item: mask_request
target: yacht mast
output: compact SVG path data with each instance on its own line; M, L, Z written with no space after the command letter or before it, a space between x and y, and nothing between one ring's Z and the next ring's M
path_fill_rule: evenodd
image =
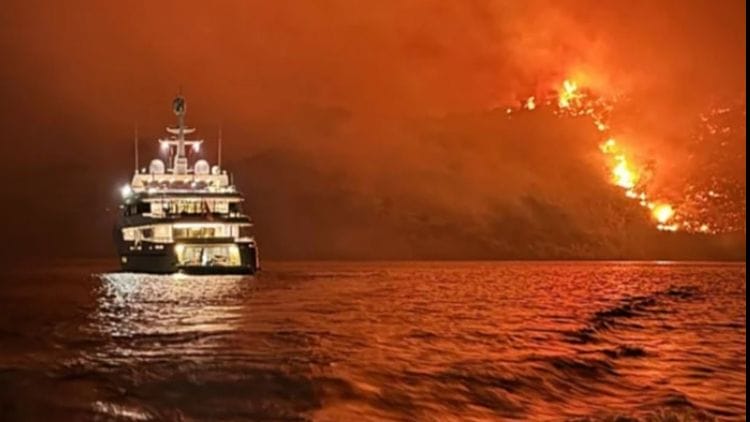
M177 150L175 155L173 167L175 174L187 174L187 160L185 152L185 125L186 103L185 98L180 94L179 94L173 101L173 110L178 119L177 136Z
M137 121L134 126L134 159L135 173L138 173L139 165L138 134L138 126Z
M186 101L180 92L174 99L172 105L173 111L177 117L177 127L167 127L166 131L173 136L159 140L162 150L168 153L169 159L169 166L168 171L176 175L184 175L189 173L188 164L188 159L186 153L186 147L192 147L197 153L200 149L200 144L204 141L197 139L186 139L186 135L193 133L196 129L186 127L185 123L186 105Z
M219 125L218 132L218 157L217 164L221 169L222 149L222 127L223 126Z

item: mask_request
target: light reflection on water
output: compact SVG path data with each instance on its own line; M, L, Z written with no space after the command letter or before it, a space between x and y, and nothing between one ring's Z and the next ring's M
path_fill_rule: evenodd
M194 331L202 333L213 333L228 332L232 330L241 310L240 293L243 283L248 283L253 280L237 276L189 276L181 274L159 276L127 273L100 274L101 288L97 298L98 309L95 318L102 333L114 339L141 335L146 336L166 336Z

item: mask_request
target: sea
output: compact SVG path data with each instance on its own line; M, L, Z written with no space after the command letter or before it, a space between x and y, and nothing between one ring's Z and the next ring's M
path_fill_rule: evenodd
M507 420L559 421L691 421L746 419L746 263L600 262L269 262L256 276L158 276L116 272L116 267L98 261L40 265L3 272L0 281L0 421L266 421L484 421Z

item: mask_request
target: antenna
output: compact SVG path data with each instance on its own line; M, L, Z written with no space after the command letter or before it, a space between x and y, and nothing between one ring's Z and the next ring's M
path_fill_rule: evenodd
M139 166L139 162L138 135L138 124L139 123L135 122L134 127L134 159L135 173L138 173Z
M222 149L222 126L220 123L218 130L218 157L217 164L221 169Z
M176 140L176 152L174 157L173 174L187 174L187 160L185 150L186 139L184 134L192 132L185 125L186 103L185 98L179 93L172 102L173 113L177 116L178 122L176 130L177 139Z

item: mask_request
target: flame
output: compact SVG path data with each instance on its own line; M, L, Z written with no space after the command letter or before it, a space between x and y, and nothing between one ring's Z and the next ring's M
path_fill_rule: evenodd
M578 91L578 87L576 83L566 79L563 83L562 88L559 94L558 104L561 109L569 108L574 100L578 99L579 95Z
M525 104L525 108L529 110L534 110L536 107L535 101L535 97L533 96L532 96L528 98Z
M600 149L603 153L608 154L612 153L615 151L616 147L616 142L613 138L609 138L608 140L600 145Z
M679 230L679 226L676 224L657 224L657 229L662 231L666 231L675 232Z
M617 163L612 170L612 175L614 183L618 186L625 189L630 190L634 188L638 180L638 175L632 168L624 155L617 155L615 159Z
M603 138L598 147L607 165L608 177L613 185L621 189L625 197L635 201L649 213L655 224L655 228L664 231L675 231L682 230L690 232L717 233L722 229L712 222L691 213L695 213L683 202L678 209L663 198L652 198L642 172L644 168L643 163L612 137L614 131L610 124L609 117L617 101L615 97L598 96L586 87L580 87L578 83L572 79L565 79L554 92L553 96L531 96L516 106L505 110L510 118L515 111L522 109L531 111L544 107L550 107L555 115L562 117L588 117L593 125ZM688 200L696 198L712 199L720 195L710 190L694 193ZM700 116L705 124L711 123L711 118ZM727 113L722 108L715 113ZM712 126L708 128L712 134L715 131Z
M669 222L674 216L675 212L672 206L668 204L658 204L653 207L652 211L652 215L659 223L663 225Z
M623 189L626 197L638 201L641 206L650 210L653 217L657 223L657 230L676 231L679 227L677 223L668 224L674 217L675 211L671 205L664 202L655 203L650 200L645 191L635 190L640 181L640 175L637 166L628 157L613 137L609 137L599 145L600 151L610 160L610 177L613 184ZM585 115L589 116L598 131L606 134L611 129L603 117L606 113L606 108L599 102L587 97L586 93L580 92L578 84L567 78L558 91L558 108L562 111L575 116Z
M626 190L626 196L633 199L639 198L645 200L644 194L636 192L634 189L640 178L638 173L628 159L625 154L621 152L615 138L609 138L600 145L600 151L604 154L612 157L613 166L611 170L611 179L614 184Z

